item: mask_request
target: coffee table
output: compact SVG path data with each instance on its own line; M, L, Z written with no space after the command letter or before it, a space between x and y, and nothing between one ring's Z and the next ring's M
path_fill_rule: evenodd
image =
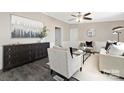
M88 58L93 54L93 55L97 53L100 53L96 51L92 49L93 50L89 50L85 49L83 51L83 59L82 66ZM80 71L82 71L82 68L80 68Z
M74 54L78 55L82 54L82 53L78 54L79 53L76 54L75 51L80 50L84 51L83 52L83 57L83 61L81 65L80 71L82 71L82 66L89 57L93 54L100 53L92 49L82 49L72 48L73 54Z
M83 52L84 52L83 55L83 65L84 63L91 55L91 54L95 54L98 53L96 54L100 53L93 49L84 49Z

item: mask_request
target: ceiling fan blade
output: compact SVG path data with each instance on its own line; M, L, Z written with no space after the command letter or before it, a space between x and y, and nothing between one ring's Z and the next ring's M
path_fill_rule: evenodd
M91 14L92 13L88 13L84 14L84 16L87 16Z
M88 20L92 20L92 18L85 17L82 19Z
M67 21L72 21L76 19L74 18L70 19Z
M71 16L76 17L78 16L72 14Z

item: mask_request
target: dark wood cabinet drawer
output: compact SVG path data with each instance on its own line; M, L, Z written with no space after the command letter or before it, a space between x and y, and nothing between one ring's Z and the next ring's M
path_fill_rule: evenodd
M47 48L51 47L50 46L49 42L45 42L47 43L41 43L27 44L11 45L9 45L3 46L3 69L4 71L18 66L28 63L32 62L38 59L40 59L44 57L47 57Z

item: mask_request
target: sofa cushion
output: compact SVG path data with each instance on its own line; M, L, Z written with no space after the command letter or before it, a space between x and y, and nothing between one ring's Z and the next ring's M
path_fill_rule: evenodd
M124 52L124 48L120 46L112 44L109 50L109 54L114 55L122 56L122 55Z

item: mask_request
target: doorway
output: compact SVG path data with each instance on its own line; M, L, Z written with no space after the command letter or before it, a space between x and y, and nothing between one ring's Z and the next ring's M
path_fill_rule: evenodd
M61 46L61 40L62 36L61 31L62 30L61 27L55 27L55 45L57 46Z

